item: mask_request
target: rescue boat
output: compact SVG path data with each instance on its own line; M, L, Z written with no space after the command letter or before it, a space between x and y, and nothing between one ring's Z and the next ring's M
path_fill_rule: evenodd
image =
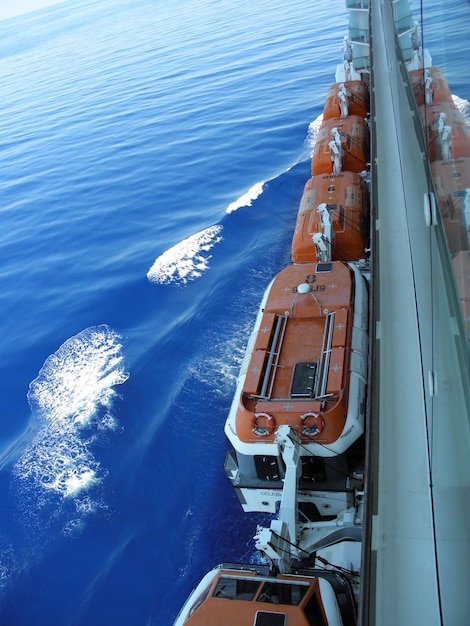
M368 191L362 177L354 172L345 171L335 175L318 175L309 179L306 183L300 204L292 244L292 262L297 263L334 260L355 260L364 258L368 240Z
M360 80L333 83L327 93L323 113L323 120L340 117L346 117L350 115L358 116L365 119L369 110L369 93L368 88L365 82Z
M280 427L287 425L296 432L301 442L300 500L311 504L319 515L335 515L350 504L350 496L354 487L355 457L359 451L352 445L360 439L364 426L368 345L367 327L368 293L365 280L356 265L339 262L288 265L277 275L266 290L243 360L233 401L225 427L225 433L231 445L225 464L226 471L236 490L245 511L274 511L283 487L284 469L276 436ZM324 457L340 457L333 461L325 462ZM322 492L330 492L330 499Z
M308 626L312 624L322 624L326 626L352 626L356 624L356 605L350 582L345 574L321 569L308 571L304 570L294 571L289 574L271 575L267 566L227 564L221 564L206 574L187 600L173 626L282 626L289 624L300 626Z
M337 174L345 170L359 173L367 169L369 149L369 135L367 123L363 118L356 115L350 115L346 117L335 117L323 120L318 132L311 163L311 172L313 176L320 174Z

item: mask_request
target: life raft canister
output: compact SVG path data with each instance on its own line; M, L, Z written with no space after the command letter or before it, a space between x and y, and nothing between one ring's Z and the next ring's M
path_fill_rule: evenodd
M255 419L254 424L252 430L255 435L259 437L263 437L272 435L275 429L275 422L274 417L266 413L261 412L255 414Z
M314 438L321 434L325 426L324 421L319 415L318 413L311 412L307 412L300 416L300 430L301 434L309 438Z

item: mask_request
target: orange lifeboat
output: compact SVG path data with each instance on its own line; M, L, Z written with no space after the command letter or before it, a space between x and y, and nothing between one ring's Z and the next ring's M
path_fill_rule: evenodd
M435 103L448 102L452 103L452 93L443 74L440 69L436 67L410 71L409 74L414 96L418 106L429 105Z
M334 83L329 89L327 93L323 114L323 120L338 117L345 117L349 115L356 115L365 119L369 110L369 95L367 85L362 81L357 80L341 83Z
M356 173L346 171L336 175L320 175L313 177L306 183L300 204L292 245L292 259L294 263L302 263L314 261L341 260L351 260L364 258L364 250L367 245L366 228L368 201L368 194L362 177ZM329 256L324 250L330 251Z
M360 172L367 168L369 148L369 136L367 124L362 117L351 115L345 118L337 117L324 120L318 132L311 164L311 172L313 176L320 174L337 174L345 170Z
M287 425L297 431L307 447L318 456L333 456L345 452L363 431L367 361L367 289L363 278L357 268L340 262L289 265L277 275L265 293L243 363L234 399L226 425L226 433L235 449L246 455L277 454L275 439L277 429L282 425Z
M466 220L464 214L464 203L470 204L470 157L448 161L435 161L431 167L441 213L447 237L450 252L454 254L469 247Z
M424 130L429 152L429 160L432 162L436 160L445 160L458 159L464 157L470 157L470 133L468 129L464 118L460 111L452 103L446 102L442 102L431 105L424 105L419 108L420 115Z

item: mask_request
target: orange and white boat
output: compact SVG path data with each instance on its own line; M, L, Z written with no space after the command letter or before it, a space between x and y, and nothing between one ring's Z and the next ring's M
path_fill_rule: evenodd
M432 173L440 209L442 215L450 252L454 254L469 248L469 242L468 233L470 225L470 158L462 158L448 161L435 161L431 166Z
M355 80L344 82L334 83L327 92L323 115L324 120L332 118L343 117L354 115L364 118L367 116L369 109L369 95L368 88L365 82L361 80Z
M232 448L228 454L225 467L245 511L265 511L274 512L282 491L285 470L276 438L279 427L287 425L296 432L302 444L299 500L310 503L319 515L334 515L350 505L350 492L356 485L353 479L354 467L351 461L355 443L363 434L365 407L368 343L367 329L368 293L365 281L356 265L338 262L289 265L277 275L265 292L241 368L234 398L225 427L225 432ZM328 492L332 493L330 501L323 492ZM338 456L337 462L330 459Z
M417 70L410 71L409 74L414 96L418 106L426 105L430 105L434 103L448 102L452 103L452 93L442 72L438 67L430 67Z
M367 169L369 149L369 133L367 124L363 117L353 115L345 117L336 117L323 120L317 135L311 163L311 172L313 176L320 174L337 174L344 170L355 172L361 172Z
M464 118L462 114L452 102L440 102L419 107L419 111L428 146L429 154L429 161L443 160L447 161L466 157L470 157L470 134Z
M363 179L359 174L347 170L336 175L318 175L309 179L306 183L300 204L292 244L292 262L297 263L336 260L356 260L364 257L368 241L368 202L369 194Z
M321 624L325 626L352 626L357 624L357 614L356 603L348 577L343 573L328 571L324 569L294 571L289 574L270 575L267 566L222 564L207 573L188 599L173 626L283 626L290 624L297 626L308 626L312 624Z

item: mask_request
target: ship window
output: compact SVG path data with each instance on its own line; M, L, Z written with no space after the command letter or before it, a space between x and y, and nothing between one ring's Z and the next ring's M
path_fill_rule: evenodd
M255 465L257 476L260 480L271 481L278 481L281 479L276 455L275 456L255 455L254 457Z
M260 595L257 601L276 604L290 605L297 606L302 600L309 588L309 585L290 584L275 582L265 582Z
M316 269L316 273L324 273L331 272L333 267L333 263L317 263Z
M283 613L276 613L264 611L257 611L255 619L254 626L285 626L287 622L286 621L287 616Z
M245 600L249 601L253 599L260 585L259 581L246 578L220 577L214 590L213 597L230 599Z

